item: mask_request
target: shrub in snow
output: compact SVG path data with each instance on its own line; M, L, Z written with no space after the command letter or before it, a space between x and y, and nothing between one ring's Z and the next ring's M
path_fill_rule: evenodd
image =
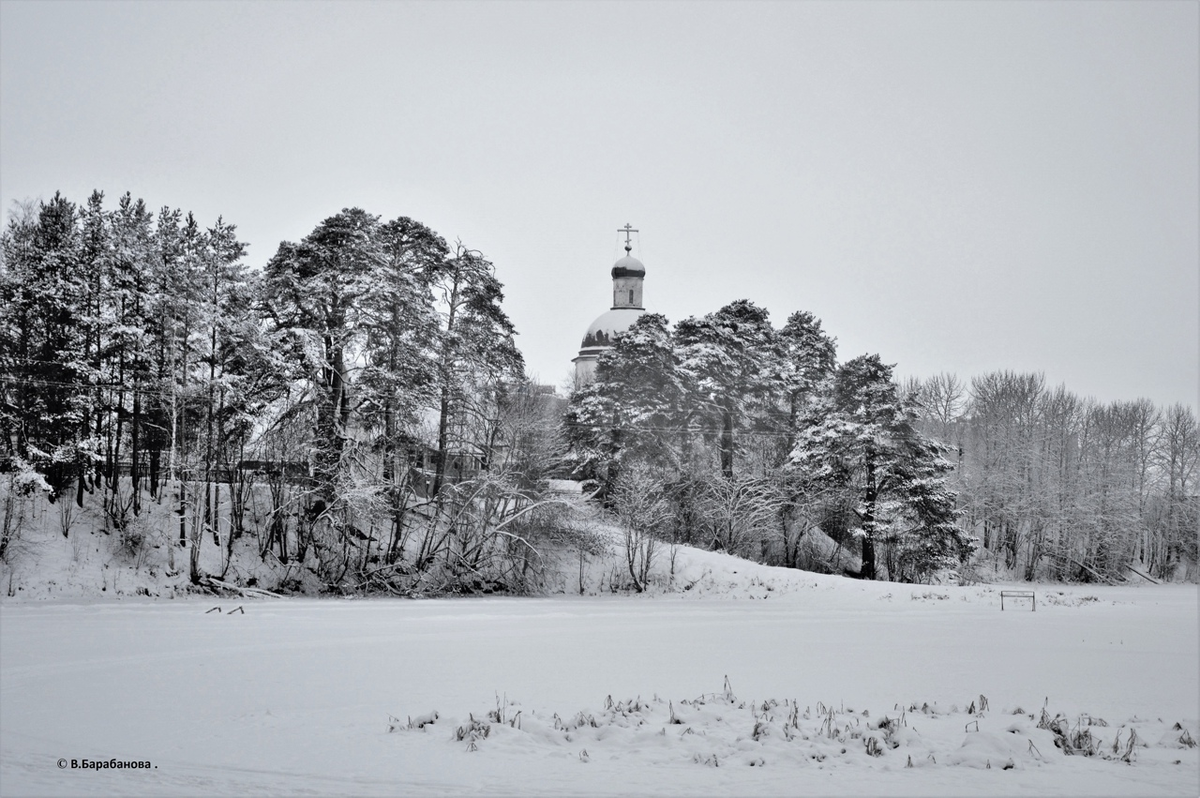
M1190 748L1195 747L1198 745L1187 729L1182 729L1182 733L1178 739L1178 741L1181 745ZM1180 725L1176 723L1174 729L1181 729Z
M142 557L147 546L147 542L150 532L149 523L145 517L140 516L131 518L122 526L117 528L117 549L120 554L135 559L138 566L140 566Z
M476 742L489 736L491 729L491 725L475 719L471 713L468 723L457 727L454 734L454 739L459 742L465 741L469 742L469 746L468 750L476 750Z
M10 488L13 494L20 497L28 497L40 494L49 496L53 493L52 488L41 473L37 471L33 465L19 456L12 456L8 462Z
M1172 727L1163 733L1158 744L1160 747L1173 748L1192 748L1198 745L1187 728L1183 727L1180 723L1176 722Z
M426 725L433 725L439 717L438 712L434 711L414 718L409 718L409 728L423 729Z

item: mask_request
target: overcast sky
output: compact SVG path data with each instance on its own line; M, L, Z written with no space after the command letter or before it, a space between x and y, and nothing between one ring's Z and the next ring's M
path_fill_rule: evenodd
M7 217L12 201L63 193L82 202L93 188L194 211L207 226L220 214L237 225L255 267L343 207L358 206L386 218L408 215L493 260L531 373L561 385L587 326L611 301L609 267L622 252L617 228L628 222L641 231L634 252L646 265L645 305L675 321L746 297L769 309L777 326L794 310L812 310L838 340L841 360L876 351L903 376L952 371L965 378L993 370L1038 371L1084 396L1198 404L1200 6L1193 2L1045 3L218 3L4 2L0 2L0 196Z

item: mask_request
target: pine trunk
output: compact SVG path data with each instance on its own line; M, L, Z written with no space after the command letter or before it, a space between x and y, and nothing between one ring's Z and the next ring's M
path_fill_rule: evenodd
M866 466L866 484L864 494L864 509L862 517L862 527L864 531L862 542L862 563L860 571L861 578L875 580L876 576L876 552L875 548L876 522L875 514L878 495L878 487L876 482L875 465L869 454Z
M733 414L730 409L726 408L722 410L722 430L720 448L720 457L722 473L725 478L731 480L733 476L734 454L734 441Z

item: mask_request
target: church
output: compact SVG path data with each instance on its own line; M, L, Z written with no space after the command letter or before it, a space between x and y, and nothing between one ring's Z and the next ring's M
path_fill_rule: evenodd
M593 379L597 361L602 352L612 347L615 337L629 328L639 316L645 313L643 305L643 283L645 275L645 266L631 255L632 248L630 234L638 231L628 224L617 231L625 233L625 256L616 261L611 270L613 282L613 296L611 309L600 315L587 329L578 354L573 360L575 367L575 383L577 387L587 384Z

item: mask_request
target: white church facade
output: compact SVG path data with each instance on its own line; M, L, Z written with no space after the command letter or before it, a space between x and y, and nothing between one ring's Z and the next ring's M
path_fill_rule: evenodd
M626 234L625 255L614 264L611 271L613 282L612 307L589 325L584 337L578 355L574 358L576 386L582 386L593 379L597 361L602 352L611 348L616 336L629 328L640 315L644 314L643 299L644 265L631 255L630 233L639 232L628 225L618 231Z

